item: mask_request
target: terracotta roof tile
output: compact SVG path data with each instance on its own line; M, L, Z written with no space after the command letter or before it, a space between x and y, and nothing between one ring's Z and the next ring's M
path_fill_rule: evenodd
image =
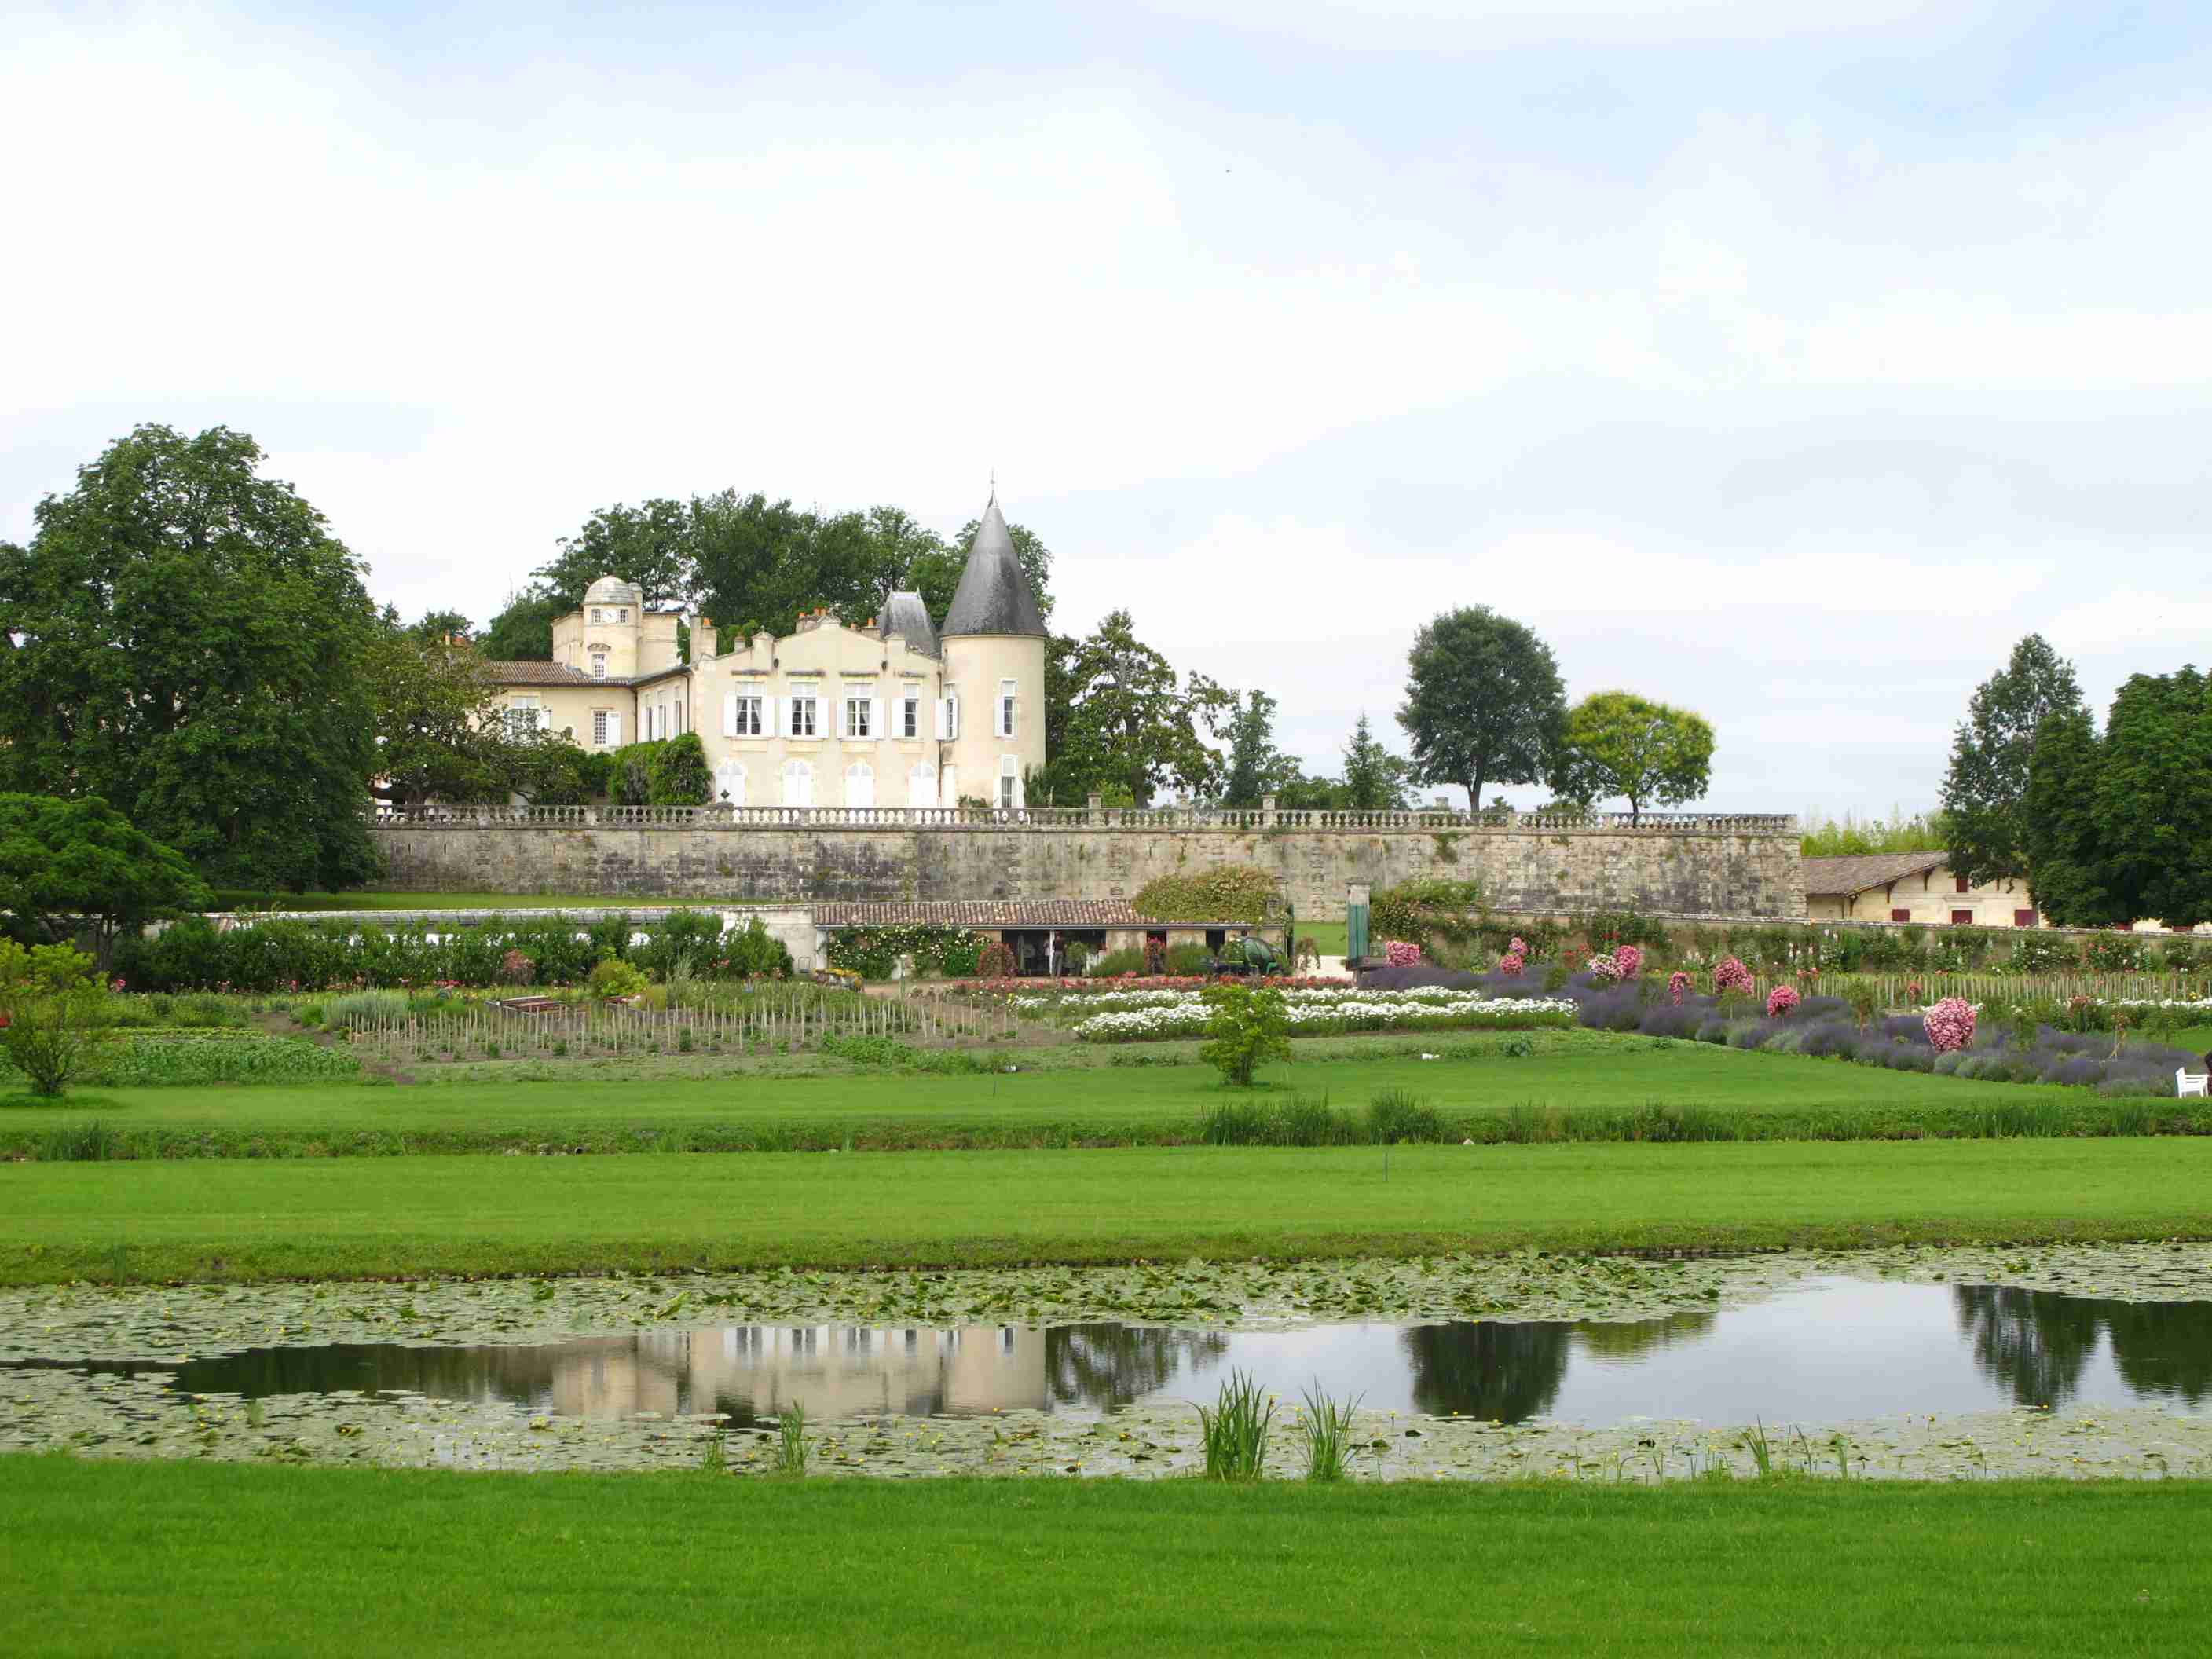
M1807 857L1802 861L1806 891L1809 896L1850 896L1942 866L1948 861L1948 854L1942 850L1905 853Z
M568 665L545 661L489 659L483 665L491 680L500 684L626 684L622 680L600 679Z

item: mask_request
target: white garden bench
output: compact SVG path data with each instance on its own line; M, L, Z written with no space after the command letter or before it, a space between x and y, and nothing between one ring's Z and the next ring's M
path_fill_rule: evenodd
M2193 1096L2212 1097L2208 1092L2208 1079L2212 1079L2212 1073L2191 1073L2181 1068L2177 1068L2177 1097Z

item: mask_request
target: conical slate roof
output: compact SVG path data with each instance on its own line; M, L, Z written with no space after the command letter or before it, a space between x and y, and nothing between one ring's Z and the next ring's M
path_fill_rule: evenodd
M894 632L902 635L911 648L932 657L941 655L937 632L921 596L913 592L901 592L890 594L882 616L878 630L879 637L888 640Z
M966 635L1022 635L1044 636L1047 632L994 495L990 500L968 555L962 576L941 631L945 637Z

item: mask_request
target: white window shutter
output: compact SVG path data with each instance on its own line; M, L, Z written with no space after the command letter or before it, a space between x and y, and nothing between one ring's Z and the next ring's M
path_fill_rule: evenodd
M936 702L935 714L936 738L941 741L948 739L949 736L948 726L950 704L948 700L939 699Z
M870 734L872 739L880 741L886 735L885 710L885 701L878 696L870 700Z
M723 736L734 737L737 733L738 696L732 691L725 694L723 703L724 708L723 720L724 728Z
M948 699L947 723L948 726L948 738L956 741L959 737L961 708L959 698L957 693Z
M609 746L620 746L623 741L622 733L622 720L619 713L610 713L608 719Z

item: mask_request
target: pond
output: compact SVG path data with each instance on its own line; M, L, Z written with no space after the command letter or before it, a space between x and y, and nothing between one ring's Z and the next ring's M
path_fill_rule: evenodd
M358 1342L256 1347L204 1358L17 1361L14 1367L159 1382L172 1397L395 1396L513 1407L566 1419L601 1422L720 1415L738 1427L757 1425L796 1401L815 1422L983 1417L1011 1411L1094 1417L1211 1398L1231 1370L1246 1370L1288 1401L1312 1382L1375 1411L1520 1423L1547 1419L1598 1429L1650 1418L1712 1424L1828 1423L1898 1414L2151 1406L2195 1414L2212 1398L2212 1302L2122 1301L2021 1287L1925 1284L1822 1275L1752 1304L1629 1320L1334 1323L1289 1330L1190 1329L1105 1321L1043 1325L727 1324L643 1329L551 1342L462 1345Z

